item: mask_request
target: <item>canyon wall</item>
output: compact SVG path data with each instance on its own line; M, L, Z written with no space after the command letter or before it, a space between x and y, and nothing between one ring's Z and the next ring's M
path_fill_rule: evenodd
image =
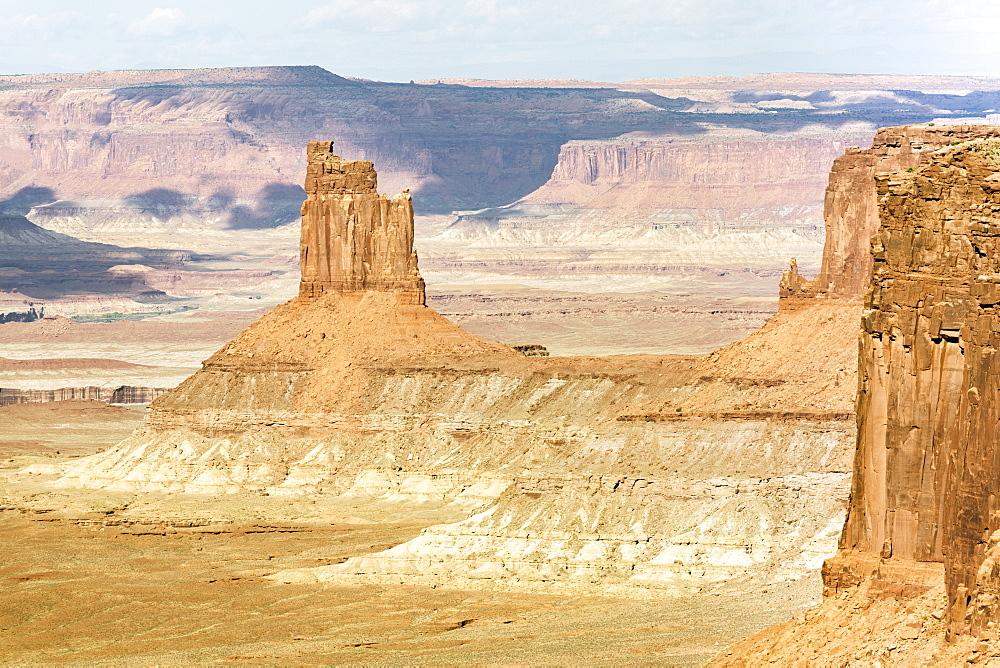
M841 546L847 560L853 552L906 563L945 562L951 634L983 630L995 617L992 574L978 572L988 558L991 534L999 528L992 504L997 491L994 395L999 388L991 362L997 342L991 330L997 298L994 229L1000 209L1000 140L1000 129L936 154L912 173L880 176L881 226L873 243L875 266L861 338L858 454L852 503ZM836 561L829 568L828 587L838 588L842 577Z
M370 163L333 157L330 142L310 144L302 248L317 270L304 275L299 296L265 315L208 359L200 371L152 404L143 427L116 447L61 467L35 466L22 477L60 487L200 494L332 495L364 503L366 499L450 510L467 519L429 528L411 542L330 568L289 571L274 576L284 581L401 582L484 588L670 596L708 590L736 581L785 582L812 574L831 552L843 519L853 430L852 312L829 303L778 317L754 336L708 356L527 357L504 345L472 336L422 304L412 250L412 219L407 199L378 196ZM350 260L370 257L364 268Z
M872 135L860 125L852 129L785 134L716 129L697 137L627 138L570 142L562 147L552 176L541 188L509 206L460 216L441 236L463 241L468 252L483 254L497 248L562 248L591 249L606 253L623 247L648 254L646 264L702 266L743 266L781 268L789 256L818 257L822 238L821 205L830 163L850 145L869 145Z
M46 227L71 234L91 236L171 230L258 229L295 221L303 193L296 176L305 165L300 149L307 141L332 136L346 154L378 161L383 168L383 179L392 189L408 185L420 193L424 208L445 210L503 205L541 186L550 173L560 145L575 137L614 136L638 127L652 132L697 131L691 122L674 116L685 103L655 97L656 106L638 102L644 94L606 89L577 89L558 92L483 90L457 86L424 86L352 80L312 66L174 71L131 71L3 77L1 95L3 139L0 143L0 196L7 206L19 206L34 195L32 219Z
M876 659L916 665L1000 662L997 549L1000 521L995 502L1000 488L996 426L999 416L995 396L1000 389L996 363L998 317L997 231L1000 227L1000 128L982 127L975 132L955 127L964 139L924 155L915 168L876 176L880 225L872 243L873 267L860 338L857 448L850 505L837 556L824 564L825 603L817 610L741 644L720 661L723 665L748 665L813 656L821 666Z
M169 388L122 386L112 388L93 386L67 387L50 390L35 390L0 388L0 406L5 406L26 403L42 403L73 400L88 400L99 401L111 404L147 404L168 392Z
M106 272L89 282L94 294L124 296L116 302L77 298L88 286L57 282L35 272L3 274L0 289L47 299L50 314L167 310L173 297L195 300L198 308L250 298L278 303L295 293L294 278L263 273L279 265L295 271L295 229L304 192L298 181L306 162L300 148L312 140L334 138L342 155L378 163L386 190L412 189L419 214L418 228L424 275L434 285L504 284L580 293L615 331L583 334L566 316L535 311L534 295L512 299L505 312L528 313L523 342L544 344L557 352L605 352L608 347L589 343L643 330L646 324L596 296L615 291L648 292L659 307L700 312L658 326L663 342L625 336L622 350L704 352L753 330L774 310L773 283L793 256L808 275L816 271L823 246L819 212L827 164L846 145L866 146L876 124L924 121L941 114L976 113L997 107L989 80L962 80L954 85L981 92L948 97L948 78L911 80L920 88L885 91L849 88L877 80L809 76L810 93L795 76L725 82L661 82L614 84L535 82L405 84L356 80L313 67L260 67L193 70L126 71L2 77L0 86L0 211L15 212L50 230L121 246L150 245L215 256L215 266L250 271L220 277L203 270L179 275L173 266L136 260L142 267ZM478 310L466 322L492 337L508 337L506 325L494 325ZM57 264L42 245L29 256L40 263ZM152 310L127 301L135 295L162 305ZM456 224L440 235L453 211L463 212ZM56 271L73 262L65 256Z
M998 105L988 93L951 97L931 91L948 86L948 80L912 80L913 90L896 90L890 100L883 91L844 89L844 80L818 77L808 102L797 82L779 81L766 90L753 89L763 81L730 81L735 89L654 82L622 85L582 83L573 87L552 83L401 84L350 79L316 67L260 67L190 70L123 71L1 77L0 195L5 207L18 206L38 196L31 219L48 228L93 239L177 230L260 229L294 221L302 193L295 176L305 166L298 149L310 140L333 136L346 156L377 161L390 190L411 186L423 211L471 210L507 205L529 195L551 178L560 150L567 142L668 136L678 138L709 135L716 128L742 128L765 139L817 127L834 131L848 124L883 125L928 120L937 114L978 113ZM993 82L962 80L951 87L990 91ZM798 105L781 107L782 85ZM717 104L707 99L721 95L728 99Z
M542 187L521 200L518 204L607 210L638 219L673 210L697 216L698 212L729 211L727 218L735 221L738 212L789 207L811 209L821 200L831 162L850 145L870 143L871 135L861 124L854 129L796 134L768 134L734 130L715 130L696 137L624 138L601 141L572 141L563 146L551 177Z

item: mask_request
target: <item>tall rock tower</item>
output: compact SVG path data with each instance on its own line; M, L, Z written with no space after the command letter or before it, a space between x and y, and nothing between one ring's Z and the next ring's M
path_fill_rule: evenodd
M827 591L845 589L866 578L877 579L885 590L912 597L940 583L943 562L951 634L988 634L1000 619L1000 503L1000 446L998 442L1000 371L996 353L1000 346L1000 261L997 240L1000 229L1000 140L992 127L979 138L927 155L924 164L912 170L877 177L881 224L873 243L874 266L860 338L858 418L859 432L851 502L838 556L825 564Z
M307 149L308 164L305 187L307 198L302 207L301 270L300 296L314 298L328 292L344 294L371 291L395 293L400 304L425 305L425 285L417 270L417 257L413 249L414 226L412 200L408 190L392 198L377 192L377 174L371 161L347 161L334 154L332 141L311 141Z

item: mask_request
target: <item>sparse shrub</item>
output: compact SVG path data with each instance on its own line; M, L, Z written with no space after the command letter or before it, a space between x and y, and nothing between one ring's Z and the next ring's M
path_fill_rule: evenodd
M990 166L995 169L1000 169L1000 140L992 139L978 139L964 143L969 147L971 151L983 156Z

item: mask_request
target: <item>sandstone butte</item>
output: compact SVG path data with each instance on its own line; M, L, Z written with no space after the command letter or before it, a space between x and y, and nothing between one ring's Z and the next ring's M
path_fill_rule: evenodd
M854 311L831 299L782 313L757 334L705 356L527 357L502 344L471 335L424 305L423 287L412 248L412 209L408 193L392 198L379 194L372 162L343 160L333 154L331 142L311 142L303 208L301 294L262 317L204 362L202 370L151 404L144 426L116 447L64 465L31 467L22 476L24 484L183 494L322 495L450 509L462 521L431 526L418 537L388 550L324 567L278 573L273 577L290 581L384 582L535 591L624 592L637 596L679 595L740 581L787 582L814 573L832 552L843 521L853 440ZM830 335L803 337L801 331L830 331Z
M877 175L879 226L871 244L873 265L860 336L857 448L849 513L836 556L823 567L825 601L819 608L739 644L717 662L723 665L759 665L768 661L791 665L872 665L873 660L902 665L1000 664L1000 597L1000 517L996 504L1000 483L996 431L1000 382L997 365L1000 289L997 240L1000 228L1000 128L981 128L975 133L957 133L955 144L926 154L912 168Z

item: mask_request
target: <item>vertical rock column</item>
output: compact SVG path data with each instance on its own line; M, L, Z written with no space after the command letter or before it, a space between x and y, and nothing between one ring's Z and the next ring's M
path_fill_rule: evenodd
M944 562L951 633L981 632L992 622L1000 622L1000 531L1000 503L1000 412L996 398L1000 390L1000 319L996 313L1000 295L1000 139L978 139L927 155L926 163L912 171L877 177L881 225L873 241L874 267L860 339L858 419L859 432L851 502L838 556L823 568L828 591L865 577L875 577L884 592L907 594L929 584L925 565Z
M394 292L402 305L421 305L425 303L424 282L417 269L417 257L413 249L413 202L407 190L392 198L377 192L377 175L371 161L347 161L333 153L333 141L312 141L307 148L308 165L305 186L307 197L302 207L300 296L314 298L329 292L341 294L372 292Z

